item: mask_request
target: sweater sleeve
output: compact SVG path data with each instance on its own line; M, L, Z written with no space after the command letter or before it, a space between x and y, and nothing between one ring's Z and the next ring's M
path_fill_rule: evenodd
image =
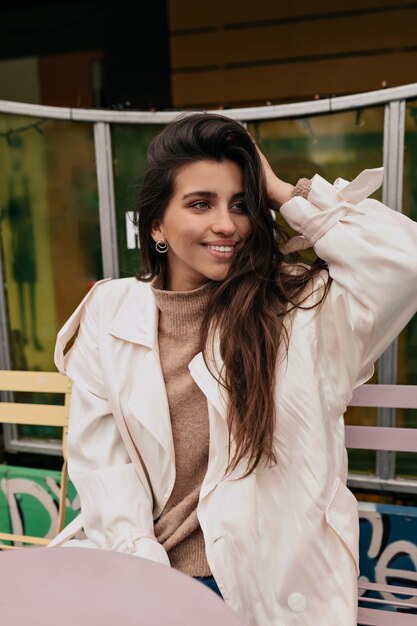
M103 382L97 340L99 314L97 303L97 291L93 288L58 335L56 350L56 362L58 369L73 381L68 434L68 461L69 475L80 498L83 527L88 539L98 548L130 553L162 563L170 564L166 552L156 539L154 533L151 501L131 461L116 424ZM72 348L64 358L63 351L68 338L79 324L78 336Z
M332 282L328 295L317 316L318 332L318 359L329 396L334 400L340 396L341 406L348 403L352 389L370 378L373 371L373 364L417 311L417 223L368 196L381 185L383 168L364 170L351 184L340 178L332 185L320 176L315 174L307 199L300 196L293 197L281 207L281 213L290 226L300 233L298 247L313 246L318 256L327 262Z

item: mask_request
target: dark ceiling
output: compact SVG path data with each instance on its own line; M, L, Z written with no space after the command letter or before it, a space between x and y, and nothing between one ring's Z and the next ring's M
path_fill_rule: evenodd
M32 3L20 0L19 2L9 3L5 6L1 3L0 36L0 58L17 58L27 56L37 56L69 52L75 50L91 50L103 47L105 14L102 3L92 2L45 1Z

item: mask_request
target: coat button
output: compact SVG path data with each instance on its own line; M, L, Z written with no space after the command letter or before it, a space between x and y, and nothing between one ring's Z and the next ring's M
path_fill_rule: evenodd
M307 599L302 593L298 592L293 592L295 593L290 594L288 598L288 606L292 611L297 612L304 612L307 607Z

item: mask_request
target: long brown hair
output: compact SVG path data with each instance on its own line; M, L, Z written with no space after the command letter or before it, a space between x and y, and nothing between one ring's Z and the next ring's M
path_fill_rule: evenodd
M166 271L166 256L156 252L151 234L153 222L162 218L173 193L176 174L181 167L197 160L233 161L240 166L243 176L245 206L252 226L250 235L235 253L227 276L223 281L213 283L212 295L205 313L201 329L201 348L207 362L211 340L217 335L224 367L222 372L212 372L228 392L229 458L228 473L243 460L246 465L245 475L251 473L259 463L274 464L278 461L273 443L276 418L274 395L275 369L279 345L283 342L287 354L289 336L283 321L292 309L303 307L307 286L327 265L319 259L310 267L301 263L301 257L292 254L289 265L285 264L281 248L288 239L286 231L278 225L271 213L271 201L267 195L263 169L252 138L240 123L220 115L199 113L182 117L168 125L154 140L148 150L148 165L136 212L136 220L138 225L144 274L137 278L147 281ZM328 275L320 303L325 298L330 282ZM292 272L292 264L298 266Z

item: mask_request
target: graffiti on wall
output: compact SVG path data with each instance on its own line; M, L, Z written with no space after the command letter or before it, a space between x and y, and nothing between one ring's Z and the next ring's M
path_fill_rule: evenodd
M7 466L0 466L0 532L51 538L55 536L58 522L58 511L60 488L60 472L22 468ZM69 482L66 500L66 523L70 522L79 512L80 507L79 498L72 484ZM23 545L19 542L13 543L17 546Z
M397 585L417 588L417 508L366 503L361 502L359 506L360 532L360 577L362 581L373 582L384 585ZM385 600L394 601L400 597L388 592L384 592L376 596L382 595ZM407 600L407 601L417 606L417 598ZM368 595L365 591L361 595Z

